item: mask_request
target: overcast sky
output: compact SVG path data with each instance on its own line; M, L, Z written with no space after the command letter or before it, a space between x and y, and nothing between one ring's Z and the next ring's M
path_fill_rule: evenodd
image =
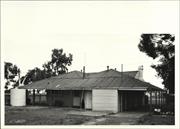
M140 1L132 2L133 1L111 2L104 1L98 2L74 2L70 1L66 2L51 1L41 1L35 2L31 1L25 2L21 1L17 2L7 1L1 1L1 28L2 60L16 64L21 70L23 75L30 69L37 67L41 68L42 64L50 60L51 50L55 48L63 48L65 53L73 53L73 59L72 66L69 67L69 71L76 70L81 70L84 64L86 67L86 72L96 72L105 70L107 65L120 71L122 63L124 67L124 71L137 70L139 65L144 65L144 80L155 85L162 87L161 80L156 77L155 78L156 72L149 66L156 62L139 50L137 46L140 40L140 35L143 33L169 33L177 35L179 22L178 8L179 4L175 1L171 2L159 2L155 1L151 2Z

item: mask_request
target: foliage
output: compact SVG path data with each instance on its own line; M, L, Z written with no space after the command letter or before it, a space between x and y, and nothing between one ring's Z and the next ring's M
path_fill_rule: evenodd
M63 49L54 49L52 50L51 61L49 61L43 65L43 67L47 74L47 76L54 76L64 73L66 73L68 70L67 66L70 66L72 63L72 54L68 54L70 55L68 56L67 57L65 53L63 53Z
M31 70L29 70L27 74L23 77L22 76L21 81L24 80L24 79L26 75L26 78L24 84L29 84L27 83L32 82L44 79L44 78L48 78L52 76L56 76L63 73L66 73L68 70L67 66L70 66L72 63L72 54L68 54L70 55L68 56L65 55L67 54L63 53L63 49L53 49L52 52L51 56L51 60L46 63L43 64L42 67L43 65L43 70L42 70L38 68L37 67Z
M17 86L15 85L17 82L17 80L15 80L15 77L18 76L19 72L20 74L20 69L15 65L13 65L13 64L9 62L5 62L4 65L4 76L6 80L5 87L5 89L8 89L8 87L10 84L10 82L13 82L14 83L13 86Z
M47 78L52 76L53 75L52 66L51 62L49 60L48 62L43 64L43 68L45 73L45 75Z
M175 45L174 47L175 36L170 34L143 34L142 33L140 42L138 45L139 50L147 54L148 56L153 58L154 59L158 59L160 64L152 65L152 69L153 68L157 71L158 75L159 76L163 79L163 83L170 93L174 93L174 87L175 83L174 76L174 71L175 53Z
M27 74L21 78L21 83L28 84L30 82L32 82L40 80L46 78L45 73L44 71L36 67L37 68L35 68L31 70L29 70Z

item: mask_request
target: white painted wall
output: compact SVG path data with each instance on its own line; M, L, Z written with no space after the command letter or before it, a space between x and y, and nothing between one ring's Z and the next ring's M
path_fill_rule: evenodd
M85 109L92 109L92 91L85 91L85 97L84 95L85 99Z
M118 112L118 91L116 90L104 89L106 90L98 89L94 89L92 92L92 107L94 111L111 111L115 113Z

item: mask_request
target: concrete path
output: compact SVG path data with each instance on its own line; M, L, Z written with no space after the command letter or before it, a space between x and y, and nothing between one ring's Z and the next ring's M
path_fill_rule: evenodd
M84 123L81 125L136 125L138 122L139 118L140 118L148 113L138 112L123 112L121 113L111 114L104 116L98 118Z

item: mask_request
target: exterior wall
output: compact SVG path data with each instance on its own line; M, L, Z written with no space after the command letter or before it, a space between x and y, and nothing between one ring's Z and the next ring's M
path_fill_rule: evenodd
M72 91L62 90L49 90L47 93L47 97L48 105L54 106L54 105L58 106L67 107L72 107L73 105L73 96Z
M92 109L92 91L85 91L84 99L85 105L85 109Z
M115 113L118 112L118 91L116 90L112 90L108 89L104 90L100 89L95 89L93 90L92 91L92 107L94 111L111 111Z
M86 91L76 90L72 91L68 90L58 90L54 91L52 90L48 90L47 93L47 101L48 105L53 105L51 106L57 105L55 106L70 107L81 107L87 109L92 109L92 91ZM39 100L36 96L37 101L39 101Z

